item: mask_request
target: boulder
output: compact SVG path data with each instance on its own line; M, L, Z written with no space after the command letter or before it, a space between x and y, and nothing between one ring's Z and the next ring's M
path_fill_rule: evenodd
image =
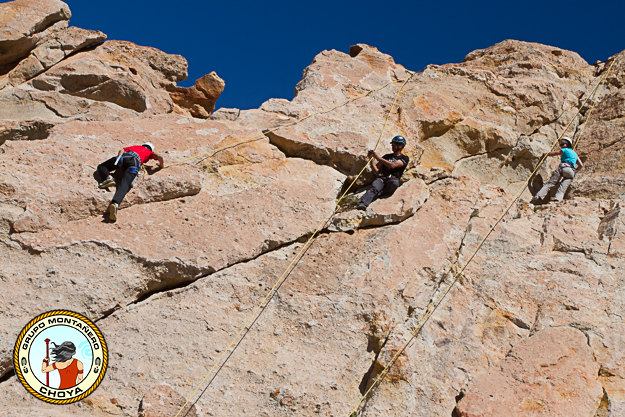
M0 92L0 107L8 109L3 115L4 120L18 120L25 117L52 120L60 118L74 118L92 120L116 120L134 117L140 114L160 114L173 112L174 104L166 88L186 78L187 61L179 55L169 55L153 48L138 46L130 42L116 41L108 41L93 49L70 56L43 73L25 83L13 88L6 88Z
M70 10L66 3L58 0L40 0L36 1L26 0L15 0L0 4L0 73L6 73L12 63L27 56L40 40L51 34L67 27L71 14Z
M70 27L49 35L40 41L31 52L29 56L22 60L7 74L8 80L8 85L12 86L20 84L31 79L50 68L64 59L71 54L76 52L91 45L101 42L106 39L106 35L99 31L93 31L82 29L75 27Z
M207 118L214 110L216 101L223 91L225 87L225 83L214 71L196 80L195 86L187 88L175 86L169 86L168 89L170 95L177 106L176 112L199 118Z
M413 179L402 185L390 196L386 198L381 198L373 202L366 211L350 210L345 212L339 213L333 217L332 222L328 229L332 231L347 231L357 228L379 226L390 224L399 223L416 213L428 198L428 189L425 183L419 179ZM352 207L354 203L345 205Z

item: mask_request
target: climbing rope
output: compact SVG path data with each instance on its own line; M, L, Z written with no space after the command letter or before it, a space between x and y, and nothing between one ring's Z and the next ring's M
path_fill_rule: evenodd
M339 208L342 201L374 158L370 157L366 163L337 201L328 216L324 219L310 236L287 267L276 281L263 299L256 307L245 323L232 339L228 346L217 359L204 377L191 394L175 416L176 417L181 413L205 382L211 377L205 387L189 408L186 413L194 406L211 384L253 326L278 290L287 279L319 235L319 232L327 226ZM384 122L373 151L377 150L389 119L392 111L397 105L398 98L405 86L413 77L416 73L412 73L409 77L402 81L401 86L395 95L394 100L387 112ZM312 116L338 108L358 98L364 97L389 85L398 82L394 81L386 84L376 90L371 90L355 98L347 100L342 103L312 114L298 121L277 127L268 132L272 132L285 127L294 125ZM247 143L255 139L249 139L240 143Z
M374 388L381 383L399 357L416 337L445 298L491 234L504 217L524 192L530 181L545 160L547 156L545 153L541 158L535 169L529 176L514 198L509 203L501 214L483 237L473 252L462 266L454 275L452 281L442 293L432 302L428 306L425 312L408 339L391 359L360 399L349 415L351 417L356 417L361 404L365 401ZM553 143L550 149L550 153L559 142L561 138L584 108L589 100L606 79L616 59L614 59L606 72L580 107L562 132ZM597 102L593 102L588 114L590 115ZM590 120L587 118L586 123Z
M405 83L407 80L394 80L386 83L380 87L372 90L368 90L351 98L347 99L340 103L312 113L300 119L266 130L261 133L228 145L192 156L166 166L165 168L169 168L175 166L185 164L196 159L199 159L194 163L197 164L208 158L213 158L216 154L225 150L237 147L241 145L265 139L267 134L272 133L285 128L294 126L308 119L318 115L330 112L354 101L368 96L385 88L393 84ZM412 75L411 75L408 79L412 78Z

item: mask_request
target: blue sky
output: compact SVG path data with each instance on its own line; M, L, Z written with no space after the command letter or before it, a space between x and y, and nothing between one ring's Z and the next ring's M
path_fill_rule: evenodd
M295 84L301 79L303 69L310 63L316 54L328 48L348 52L350 44L363 43L375 46L409 69L419 71L427 65L461 61L468 52L489 46L508 38L548 44L575 51L591 63L608 57L625 49L625 31L622 20L625 15L625 1L508 1L370 1L237 1L131 1L111 0L104 2L80 0L66 0L72 11L71 25L104 31L110 39L126 40L182 55L189 61L189 78L180 85L189 86L199 77L214 70L226 81L226 87L216 107L254 108L270 97L292 98Z

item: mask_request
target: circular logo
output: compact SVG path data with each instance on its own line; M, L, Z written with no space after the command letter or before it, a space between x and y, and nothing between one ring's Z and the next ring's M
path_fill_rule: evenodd
M104 376L108 361L108 350L102 333L89 319L77 313L66 310L53 310L35 317L23 329L19 335L15 345L13 358L15 371L22 385L32 394L41 400L55 404L68 404L79 401L91 394L101 382Z

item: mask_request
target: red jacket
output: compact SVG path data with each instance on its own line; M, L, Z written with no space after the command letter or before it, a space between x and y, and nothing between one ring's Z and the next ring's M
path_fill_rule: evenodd
M126 152L135 152L140 158L141 159L141 163L146 163L149 159L153 159L154 152L151 151L147 148L143 146L131 146L129 147L125 147L124 150Z

